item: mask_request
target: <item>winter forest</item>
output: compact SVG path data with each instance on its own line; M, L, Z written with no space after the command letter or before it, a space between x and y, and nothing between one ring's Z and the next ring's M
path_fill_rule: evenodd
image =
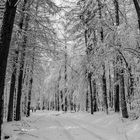
M140 55L140 0L0 0L0 140L94 140L140 140Z

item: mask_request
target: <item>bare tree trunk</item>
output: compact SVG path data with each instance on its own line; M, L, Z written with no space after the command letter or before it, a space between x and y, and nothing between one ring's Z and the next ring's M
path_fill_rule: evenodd
M64 96L63 98L64 95L62 90L60 90L61 103L61 110L64 111Z
M128 100L129 98L130 111L132 109L131 100L133 98L134 94L134 78L132 73L131 66L128 68L129 74L128 87Z
M13 65L12 68L13 66L13 70L11 78L10 90L10 94L9 97L10 95L9 99L8 112L7 120L8 122L13 120L13 109L14 95L15 88L16 78L17 69L16 66L18 58L18 52L19 51L15 50L15 53Z
M31 98L32 92L33 78L34 67L35 55L35 46L32 51L33 51L32 53L31 60L30 64L31 62L30 66L31 64L30 69L29 76L30 74L29 79L29 88L27 92L29 92L27 94L28 98L27 109L27 117L30 116L30 112Z
M86 109L87 113L89 109L89 99L88 98L89 94L87 89L86 98Z
M118 70L119 69L115 68L114 73L114 83L115 83L114 88L114 106L115 112L119 112L120 110L119 96L119 84L115 82L117 82L118 82L119 78L119 75Z
M120 71L120 93L121 105L122 117L124 118L128 118L127 103L126 105L125 94L125 90L124 77L124 70L123 67ZM122 64L122 60L120 57L121 61L121 65Z
M108 113L108 107L107 94L106 80L105 69L105 65L102 65L103 69L103 74L102 78L103 86L103 97L104 105L107 115Z
M21 119L21 100L22 94L23 80L23 76L24 72L23 72L25 60L25 53L27 42L27 36L25 35L23 35L22 49L20 59L20 67L18 79L18 84L17 99L16 112L16 116L15 120L17 121ZM28 26L30 18L28 14L27 14L25 18L25 27L24 31L27 32L28 28L29 24ZM28 2L28 6L30 6L29 4Z
M4 101L4 88L6 72L7 63L9 50L11 39L13 26L15 17L16 11L17 6L15 5L17 2L17 0L12 0L14 1L8 0L7 0L5 6L5 11L3 17L2 25L0 33L0 49L1 47L0 52L0 140L1 138L1 128L3 121L3 111L4 107L3 109Z
M106 81L106 77L105 72L106 74L105 66L105 62L103 62L102 66L103 70L102 81L103 85L102 90L103 88L103 97L104 107L106 111L107 115L108 113L108 108L107 93L107 88ZM102 1L98 0L99 14L99 18L102 19L102 15L101 2ZM104 38L104 33L102 25L100 28L100 35L101 41L103 44Z
M111 76L111 72L109 67L109 105L112 109L113 107L113 97L112 86L111 82L112 84Z
M66 38L65 41L65 63L64 76L65 83L64 92L64 103L65 111L69 110L68 109L68 103L67 90L67 49Z
M60 67L59 73L57 87L57 106L58 106L57 110L60 111L60 89L59 89L61 78L61 69Z
M89 85L89 87L90 91L89 89L90 93L90 100L91 114L95 113L94 112L93 101L93 97L92 84L92 78L91 80L92 74L90 72L88 75Z
M33 77L31 76L30 80L29 81L29 86L28 97L27 110L27 115L25 116L29 117L30 115L30 111L31 99L32 91ZM32 75L34 74L30 74Z
M96 83L95 78L92 83L93 83L93 104L94 112L98 111L97 98L96 87Z
M118 83L119 77L119 72L118 68L115 68L114 71L114 80L115 84L114 89L114 106L115 112L119 112L120 111L119 98L119 87L120 89L119 84L116 84L117 81ZM119 26L120 23L119 18L119 5L118 0L114 0L115 14L116 19L115 17L116 21L116 26ZM118 53L116 57L115 60L116 58L115 65L116 65L119 60L119 58Z

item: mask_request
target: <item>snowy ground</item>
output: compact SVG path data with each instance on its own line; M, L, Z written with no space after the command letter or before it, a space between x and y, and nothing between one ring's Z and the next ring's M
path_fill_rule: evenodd
M9 136L11 137L6 139L11 140L140 140L140 119L138 119L134 121L121 119L120 115L118 114L111 114L107 115L104 113L97 113L93 115L86 113L78 112L80 113L69 113L57 112L39 111L35 113L34 113L28 118L24 118L22 121L18 122L5 123L3 128L4 132L4 136Z

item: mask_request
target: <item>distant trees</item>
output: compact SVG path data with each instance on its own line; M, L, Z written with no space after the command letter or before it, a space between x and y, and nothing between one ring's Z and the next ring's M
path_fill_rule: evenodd
M116 113L121 111L124 118L128 118L128 107L127 109L128 100L133 99L129 95L134 92L134 78L132 73L134 73L131 63L128 63L129 59L133 58L131 49L128 51L129 57L126 56L125 48L127 48L126 42L130 43L126 38L122 40L122 35L124 38L125 34L121 30L125 30L129 31L129 19L130 19L124 11L129 9L131 6L124 10L124 4L124 3L117 0L109 1L103 1L98 0L92 1L83 1L79 0L75 5L72 5L72 9L68 10L67 17L68 22L69 20L69 25L67 31L69 34L69 41L75 41L74 48L75 54L77 50L85 46L85 53L81 54L87 59L85 66L85 69L81 69L81 71L84 71L85 77L85 82L87 86L84 87L85 109L88 112L90 108L91 115L95 111L104 109L108 114L108 110L113 109ZM80 94L83 99L83 94L78 90L74 90L78 95ZM78 57L82 62L84 57ZM81 64L76 67L81 68ZM110 7L115 7L111 10ZM81 98L81 103L83 101ZM82 74L83 77L83 73L79 73ZM80 53L77 54L80 55Z
M64 18L68 23L65 29L65 33L61 39L62 43L60 47L63 51L58 55L60 60L58 60L59 64L59 71L57 70L52 71L51 65L50 68L49 73L51 73L51 79L47 85L51 85L46 87L46 93L49 95L46 95L46 108L66 111L69 110L86 110L92 114L96 111L103 110L107 113L111 110L122 113L122 117L127 118L132 107L128 108L128 105L134 101L135 86L135 78L138 76L135 74L136 68L135 70L136 63L133 58L138 59L136 56L137 51L138 43L135 39L137 40L137 36L132 35L136 33L135 31L135 23L131 23L132 21L132 17L128 15L135 14L131 9L132 3L127 2L125 3L119 0L107 1L93 0L85 1L78 0L75 4L71 2L71 8L68 8ZM65 41L64 39L66 34L69 35L67 38L68 45L64 45ZM136 44L132 51L131 41ZM53 69L58 69L57 63L51 62L57 67ZM131 34L134 38L130 38ZM71 44L70 50L68 49ZM132 26L134 28L129 28ZM64 24L61 26L64 27ZM132 63L135 63L133 66Z

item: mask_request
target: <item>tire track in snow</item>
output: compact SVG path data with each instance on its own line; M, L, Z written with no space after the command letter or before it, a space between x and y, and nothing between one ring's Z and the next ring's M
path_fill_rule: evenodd
M104 138L92 131L80 124L81 123L75 120L69 119L68 119L64 121L68 121L72 124L77 125L77 126L85 131L91 135L99 140L109 140ZM64 120L64 119L63 118L63 120Z
M56 121L56 119L54 120L58 125L59 126L62 128L63 133L67 138L69 140L76 140L74 138L70 133L65 127L61 120L57 119Z

